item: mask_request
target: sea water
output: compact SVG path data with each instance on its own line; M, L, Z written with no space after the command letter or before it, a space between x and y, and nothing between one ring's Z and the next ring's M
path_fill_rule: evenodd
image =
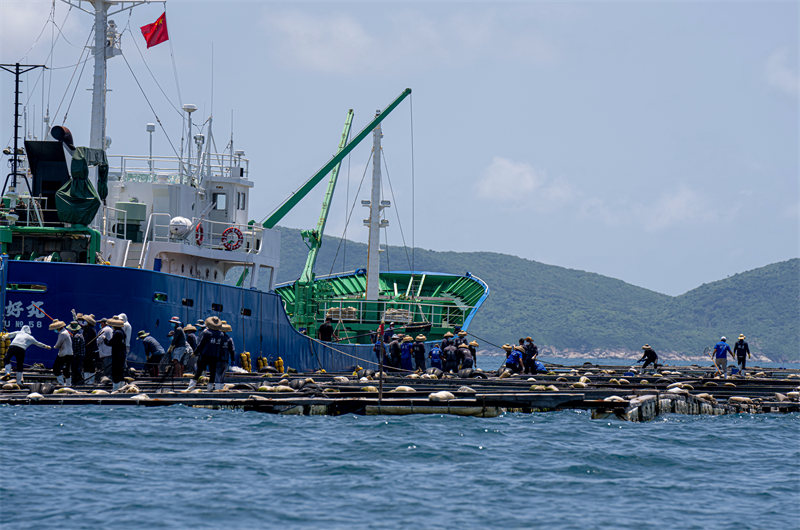
M248 412L181 407L1 406L0 411L3 445L0 479L0 528L33 528L535 528L745 528L794 529L800 521L800 415L663 416L652 422L637 424L613 420L593 420L583 411L503 415L492 419L434 415L396 416L282 416Z

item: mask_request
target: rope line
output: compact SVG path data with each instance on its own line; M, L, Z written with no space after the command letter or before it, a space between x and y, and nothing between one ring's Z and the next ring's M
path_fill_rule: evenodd
M364 172L362 176L361 180L354 196L353 202L343 230L342 236L339 241L335 255L330 267L329 275L332 274L334 266L340 250L342 243L345 239L350 220L358 198L358 194L363 184L369 164L369 162L372 158L372 151L368 160L365 166Z
M413 110L413 93L409 97L410 119L411 154L411 182L412 204L412 216L411 239L411 244L412 248L411 253L411 270L415 273L415 168L414 145L414 133Z
M403 245L409 266L411 268L411 260L408 252L408 248L406 242L402 225L399 214L399 210L397 206L397 201L394 193L393 188L390 177L386 157L385 152L382 148L383 155L384 167L386 171L387 180L395 208L394 208L396 215ZM387 250L388 248L388 242L387 244Z
M169 104L182 119L183 115L177 105L173 102L167 94L150 68L132 31L131 31L129 26L127 26L123 32L127 31L131 35L131 39L134 43L136 49L140 56L145 67L158 88Z
M66 87L65 91L53 116L57 116L64 101L77 71L80 64L85 64L91 56L89 49L87 46L94 32L93 27L88 33L84 48L81 53L79 62L74 65L74 69ZM49 93L48 95L47 113L49 114ZM84 49L86 51L87 55L86 59L83 58ZM44 91L44 84L41 89Z
M162 130L172 150L176 157L179 156L175 147L154 108L142 87L124 53L120 54L123 58L136 83L155 118Z

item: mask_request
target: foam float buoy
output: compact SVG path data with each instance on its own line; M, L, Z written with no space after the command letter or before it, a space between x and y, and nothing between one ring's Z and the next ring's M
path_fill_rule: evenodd
M455 399L455 395L448 391L441 391L437 392L431 393L428 397L430 401L447 401Z

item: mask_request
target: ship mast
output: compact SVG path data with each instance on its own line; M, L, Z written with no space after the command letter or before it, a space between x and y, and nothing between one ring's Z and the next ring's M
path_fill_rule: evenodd
M119 34L113 21L108 20L108 15L119 13L149 2L149 0L126 1L122 0L61 0L65 3L90 14L94 15L94 44L92 51L94 58L90 139L90 147L96 149L105 149L106 127L106 102L107 60L122 53L119 47ZM83 7L84 1L94 6L92 11ZM109 7L118 5L118 9L109 14Z
M382 129L379 123L373 131L373 165L371 197L371 201L362 201L363 206L369 206L370 210L369 218L364 220L364 224L369 227L366 291L366 300L379 300L380 257L379 253L380 245L380 229L388 225L388 220L380 220L381 211L390 205L389 201L381 201L381 147ZM375 116L381 115L379 109Z

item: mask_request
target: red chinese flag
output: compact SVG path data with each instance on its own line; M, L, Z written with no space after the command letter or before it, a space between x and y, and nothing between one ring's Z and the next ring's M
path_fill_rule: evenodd
M147 44L147 48L149 48L165 41L169 38L167 29L166 18L166 13L164 12L155 22L141 27L142 33Z

